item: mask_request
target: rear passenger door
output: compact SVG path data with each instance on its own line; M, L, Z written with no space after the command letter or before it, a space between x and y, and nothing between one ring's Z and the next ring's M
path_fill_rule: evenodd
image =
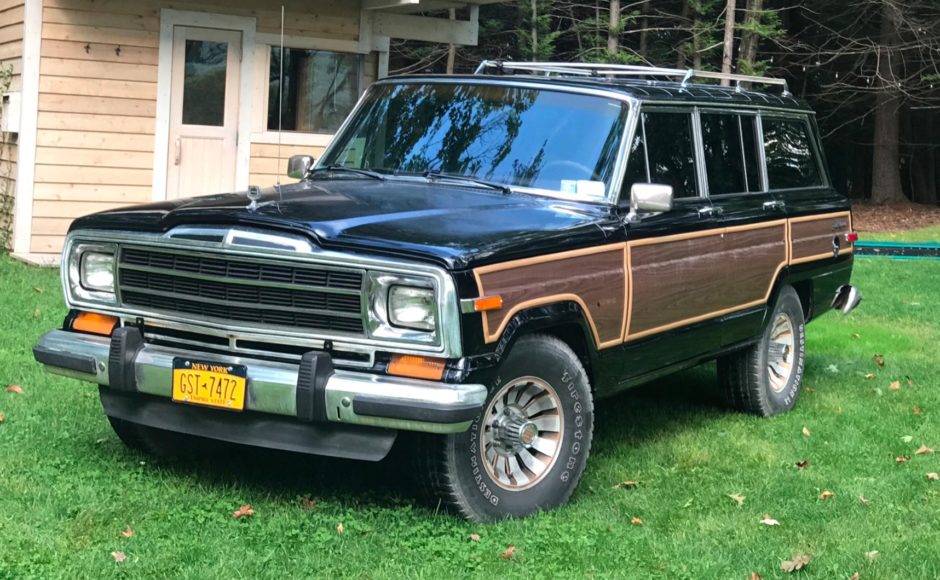
M725 230L724 241L725 263L719 275L726 278L726 308L737 310L739 314L728 319L722 326L723 344L728 345L749 339L759 333L764 315L764 304L769 296L776 276L787 263L787 227L783 201L768 188L763 159L764 151L760 116L756 110L716 109L702 108L699 112L706 185L709 198Z

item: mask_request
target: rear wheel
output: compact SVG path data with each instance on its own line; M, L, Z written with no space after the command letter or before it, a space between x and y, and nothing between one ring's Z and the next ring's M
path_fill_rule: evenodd
M791 286L782 288L770 317L770 321L759 342L743 350L721 357L718 361L719 378L728 404L734 409L763 416L770 416L787 411L792 408L801 390L805 356L805 322L799 296Z
M563 341L547 335L529 335L520 339L503 362L483 410L466 432L425 438L418 475L434 495L463 516L476 521L490 521L523 516L559 506L567 501L577 486L589 455L593 425L593 406L588 377L579 359Z

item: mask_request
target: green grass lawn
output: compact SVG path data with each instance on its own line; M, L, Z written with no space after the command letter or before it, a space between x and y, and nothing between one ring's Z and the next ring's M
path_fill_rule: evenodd
M899 231L877 232L864 232L860 234L860 240L867 241L919 242L940 242L940 224L922 228Z
M718 405L712 364L599 403L591 463L570 505L537 517L491 525L469 524L416 501L407 477L388 463L367 464L229 449L218 456L186 462L162 462L124 449L102 415L94 386L46 374L33 360L30 349L42 332L59 324L64 314L56 272L25 267L0 254L0 410L6 417L0 425L0 578L103 577L393 577L446 578L469 575L519 577L747 578L754 571L764 578L785 577L779 562L799 553L813 556L810 564L795 575L812 578L940 578L940 481L928 480L926 473L940 471L940 454L914 454L922 444L940 449L940 359L940 309L937 297L940 262L908 262L859 258L855 280L866 299L849 318L831 313L809 327L806 390L792 413L767 420L726 412ZM234 520L231 513L247 502L257 511L252 517ZM6 383L22 385L23 395L1 390ZM760 524L766 514L779 521L778 527ZM637 487L614 487L625 479L639 481ZM124 552L127 560L117 564L111 552ZM511 558L500 557L509 546L516 546ZM876 365L874 354L884 355L884 367ZM742 506L729 497L743 495ZM821 501L824 490L836 495Z

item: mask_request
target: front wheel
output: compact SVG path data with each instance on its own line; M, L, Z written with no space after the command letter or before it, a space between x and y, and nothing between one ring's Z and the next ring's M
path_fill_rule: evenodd
M547 335L529 335L520 338L502 364L483 410L465 433L427 437L421 457L421 471L417 474L436 496L465 517L475 521L492 521L513 517L522 517L564 504L576 488L588 460L593 428L593 403L587 373L575 353L561 340Z
M781 290L767 326L759 342L743 350L718 358L718 375L728 404L736 410L764 416L770 416L791 410L801 390L805 356L805 321L799 297L793 287L787 286Z

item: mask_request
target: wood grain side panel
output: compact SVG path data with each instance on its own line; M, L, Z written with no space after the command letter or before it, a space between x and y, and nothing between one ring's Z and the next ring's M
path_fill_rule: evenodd
M764 302L776 276L787 260L787 236L786 223L781 221L768 226L702 232L694 236L655 243L631 246L632 284L631 320L626 339L630 340L721 315Z
M624 243L583 251L569 252L533 259L516 261L475 270L481 295L500 295L503 299L503 308L483 313L485 339L488 343L496 341L514 314L522 309L543 304L571 300L579 303L584 310L600 347L611 346L621 342L627 300Z
M833 237L839 237L841 245L840 253L852 253L853 245L845 241L845 234L851 231L851 220L849 212L840 212L833 214L829 214L791 219L791 258L790 263L794 264L833 257Z

